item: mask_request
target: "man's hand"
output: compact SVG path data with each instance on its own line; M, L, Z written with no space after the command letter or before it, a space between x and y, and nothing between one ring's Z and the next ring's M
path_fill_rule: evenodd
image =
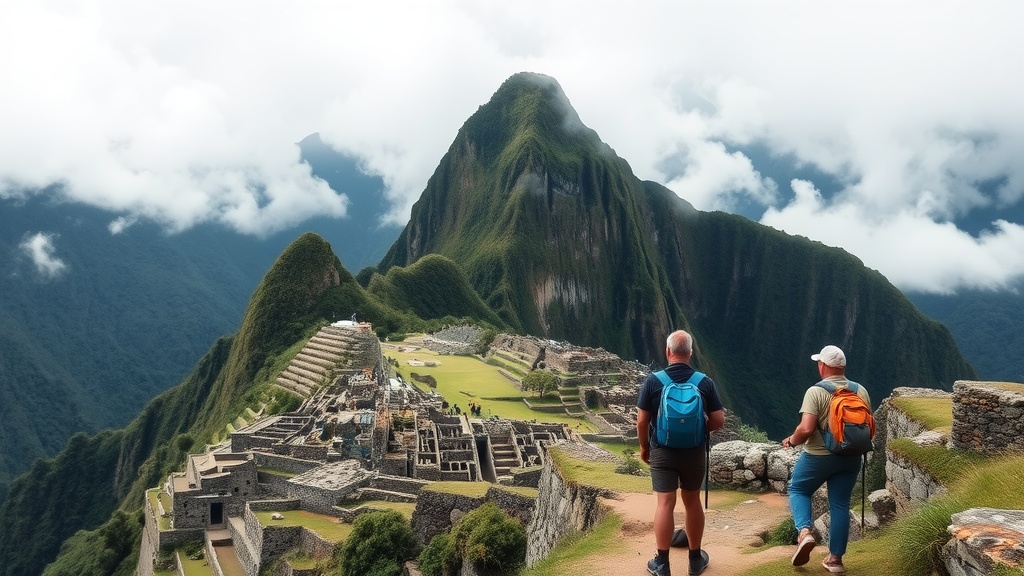
M641 460L646 464L650 464L650 447L646 443L641 446L640 455Z

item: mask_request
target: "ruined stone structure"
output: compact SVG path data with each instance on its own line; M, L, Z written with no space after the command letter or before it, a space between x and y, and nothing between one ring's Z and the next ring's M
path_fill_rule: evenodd
M436 481L514 483L517 470L539 469L546 459L546 445L567 440L572 434L565 426L445 414L440 396L423 392L399 379L389 379L379 343L367 324L343 323L322 328L304 347L276 382L305 399L295 412L263 418L232 433L229 441L189 458L184 473L171 475L161 488L171 501L168 511L148 501L145 539L149 553L140 555L140 574L151 573L154 550L172 548L204 536L211 559L234 554L250 576L289 550L300 547L313 557L329 555L333 546L304 528L262 525L253 511L299 509L351 520L367 509L358 503L363 500L416 502L424 486ZM526 523L532 518L533 498L499 490L487 496ZM161 515L170 521L170 529L157 527Z
M989 453L1012 451L1019 452L1024 451L1024 385L958 381L954 386L954 423L952 433L952 443L954 447L963 449Z

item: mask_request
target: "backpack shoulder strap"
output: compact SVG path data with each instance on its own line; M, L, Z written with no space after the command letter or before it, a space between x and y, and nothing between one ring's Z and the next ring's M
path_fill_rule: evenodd
M847 380L847 388L852 392L855 394L859 394L859 384L853 381Z
M821 380L814 385L824 389L831 394L834 394L837 388L833 383L827 380Z
M673 382L671 378L667 374L666 370L659 370L653 374L662 382L663 386L667 386Z
M700 383L705 376L702 372L695 371L688 380L687 382L691 384L696 385Z

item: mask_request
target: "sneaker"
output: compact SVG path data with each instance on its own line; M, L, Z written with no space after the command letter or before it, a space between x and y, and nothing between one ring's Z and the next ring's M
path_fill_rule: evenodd
M696 561L691 559L689 562L689 569L688 574L691 576L695 576L701 574L706 569L709 564L709 555L702 548L700 551L700 558Z
M845 574L845 568L841 560L832 560L830 563L827 556L826 559L822 561L822 566L831 573L836 574Z
M804 566L809 560L812 549L816 546L816 541L813 535L808 533L799 540L795 551L792 557L792 566Z
M647 563L647 567L648 573L652 576L671 576L669 564L660 560L658 556L656 556Z

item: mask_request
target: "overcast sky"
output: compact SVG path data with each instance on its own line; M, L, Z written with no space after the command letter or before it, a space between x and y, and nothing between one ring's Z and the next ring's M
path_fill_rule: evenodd
M292 227L315 215L345 216L348 199L312 177L295 142L316 131L337 150L358 156L368 171L383 178L396 222L403 222L461 125L511 75L522 70L549 74L559 82L578 113L644 179L661 182L701 209L741 210L776 228L845 248L905 290L948 292L967 287L1007 288L1024 278L1024 36L1024 2L853 1L663 2L316 2L200 1L91 3L5 0L0 6L0 197L18 197L27 190L60 189L64 198L111 210L111 233L122 233L140 219L156 220L174 232L210 220L251 235ZM778 162L817 176L778 181L768 176L751 150L767 151ZM23 245L56 267L53 231L38 231Z

